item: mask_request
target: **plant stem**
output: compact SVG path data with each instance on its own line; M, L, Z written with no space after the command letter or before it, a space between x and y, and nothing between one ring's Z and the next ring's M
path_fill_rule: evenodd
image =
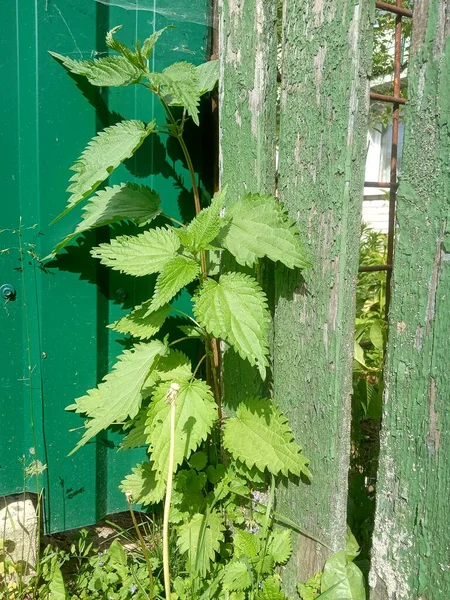
M204 354L199 361L196 367L195 368L194 372L192 373L191 380L193 380L194 379L197 372L203 361L206 359L207 355L208 354Z
M166 600L170 600L170 576L169 553L169 517L172 491L173 479L174 456L175 444L175 425L176 405L175 403L180 387L177 383L172 383L166 398L166 402L170 403L170 439L168 467L167 484L164 508L163 527L163 562L164 584Z
M160 217L161 216L171 221L176 224L177 224L181 227L185 227L185 225L180 221L164 213L161 213Z
M146 562L149 578L149 600L153 600L153 593L154 587L153 574L150 559L145 541L140 531L135 515L132 504L132 500L131 495L127 495L127 500L129 505L129 509L133 524L139 540L144 557Z

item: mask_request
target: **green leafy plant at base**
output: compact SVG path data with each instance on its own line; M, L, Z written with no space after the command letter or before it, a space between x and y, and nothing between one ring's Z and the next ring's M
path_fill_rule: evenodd
M219 71L215 61L198 66L183 62L171 65L161 72L149 71L149 58L162 30L131 49L116 39L117 27L107 34L106 44L118 54L81 62L52 53L71 72L85 77L96 86L140 85L159 98L168 118L165 124L126 120L106 128L91 140L73 167L68 206L55 221L86 200L80 225L53 249L58 252L77 235L97 227L130 220L140 227L140 233L119 236L92 249L92 257L110 268L135 277L157 275L153 295L110 327L133 338L133 347L124 351L103 381L67 408L86 416L85 428L74 452L109 426L120 424L125 432L122 448L147 447L148 460L136 466L120 485L130 504L164 505L163 534L163 591L148 559L147 598L206 600L284 600L278 577L273 574L277 565L285 564L291 555L291 532L278 526L274 505L275 485L283 478L309 476L308 463L282 411L268 398L241 396L234 415L227 415L222 404L219 348L227 345L258 371L262 381L266 378L269 361L268 331L270 318L267 299L253 272L262 258L283 263L290 268L305 268L308 264L295 222L273 196L250 193L241 198L229 198L225 189L215 194L209 206L202 208L192 160L183 136L188 118L198 125L200 97L215 87ZM187 225L162 212L158 194L146 186L129 183L97 189L122 162L135 154L148 136L166 134L178 141L189 171L196 217ZM177 339L157 334L173 313L181 314L171 303L187 285L192 291L192 316L182 313L185 319ZM232 255L238 268L218 274L210 270L211 253ZM195 365L176 345L186 341L203 342L203 353ZM178 553L184 557L184 571L172 573L168 537L175 536Z

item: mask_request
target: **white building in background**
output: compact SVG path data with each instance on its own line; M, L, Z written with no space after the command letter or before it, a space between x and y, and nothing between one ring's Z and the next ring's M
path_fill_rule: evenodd
M365 182L389 182L390 176L390 165L392 130L392 124L386 127L381 124L375 128L369 130L367 138L367 152L365 174ZM362 221L367 224L373 229L380 232L387 233L388 227L389 201L388 203L389 188L383 188L365 187L362 214ZM403 123L400 121L399 133L398 156L398 170L400 169L402 152L404 127Z

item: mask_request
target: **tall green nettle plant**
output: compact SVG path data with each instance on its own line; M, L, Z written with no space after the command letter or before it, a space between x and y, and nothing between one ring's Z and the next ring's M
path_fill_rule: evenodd
M70 72L85 76L93 86L142 85L160 99L168 117L165 124L127 120L106 128L91 140L73 167L68 205L58 219L88 197L82 218L75 230L55 247L54 254L81 232L121 221L133 221L142 228L140 233L119 236L92 249L91 255L109 268L137 277L158 273L153 296L109 327L133 338L133 347L124 351L105 380L68 408L87 416L85 430L74 451L112 424L125 422L122 448L148 447L148 461L137 465L121 485L129 500L144 505L164 503L164 592L166 598L250 600L284 598L273 568L288 561L291 551L290 531L274 526L283 519L274 511L274 481L291 476L309 475L306 459L295 440L285 416L269 398L242 397L233 417L223 413L218 355L219 341L229 345L265 379L269 353L267 334L269 315L266 296L250 270L264 257L284 263L289 268L308 266L296 226L275 197L250 193L241 198L228 198L224 209L225 191L215 194L210 205L202 210L193 165L183 135L187 118L199 125L199 97L215 88L218 72L216 61L197 66L183 61L158 72L149 71L149 58L162 29L131 50L114 37L118 27L107 34L106 44L118 54L81 62L52 53ZM136 153L145 139L154 133L172 135L179 143L189 170L196 216L188 225L162 213L157 192L143 185L124 183L96 191L116 167ZM178 311L170 304L177 294L193 281L198 285L192 298L192 316L185 314L179 339L155 339L165 320ZM179 552L186 556L186 575L171 579L168 549L169 523L176 536ZM213 276L208 269L210 252L230 253L246 272L232 271ZM186 338L204 343L204 354L196 365L175 346ZM160 595L159 582L150 574L149 598ZM152 228L152 221L162 215L168 224ZM205 371L206 381L199 377Z

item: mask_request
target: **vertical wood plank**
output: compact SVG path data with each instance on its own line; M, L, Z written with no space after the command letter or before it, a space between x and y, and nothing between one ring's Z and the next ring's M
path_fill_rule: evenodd
M372 3L360 0L285 0L283 24L283 52L281 98L281 122L279 156L279 196L298 223L313 265L301 274L279 267L276 272L276 295L274 355L274 398L287 414L297 437L309 459L313 478L309 484L290 485L280 493L278 510L300 524L302 528L336 550L345 548L346 528L347 484L350 444L350 399L352 388L352 369L355 298L355 283L357 274L367 128L371 49ZM297 536L293 558L284 575L287 587L291 592L296 584L322 569L329 550L304 536Z
M450 596L449 538L450 506L448 500L450 485L450 414L447 406L450 393L449 354L450 322L450 85L450 2L446 0L424 0L415 3L411 55L408 70L408 102L405 112L405 142L397 209L397 225L386 371L380 466L377 490L377 505L370 580L373 600L441 600Z
M221 74L219 95L220 115L220 146L219 151L221 188L228 186L226 202L232 203L248 192L275 194L275 163L277 84L277 53L276 2L264 0L219 0L220 15L219 48ZM226 405L233 406L242 394L251 395L260 392L261 382L257 370L238 357L233 351L229 350L224 354L224 400ZM233 262L225 266L232 269L237 265Z

